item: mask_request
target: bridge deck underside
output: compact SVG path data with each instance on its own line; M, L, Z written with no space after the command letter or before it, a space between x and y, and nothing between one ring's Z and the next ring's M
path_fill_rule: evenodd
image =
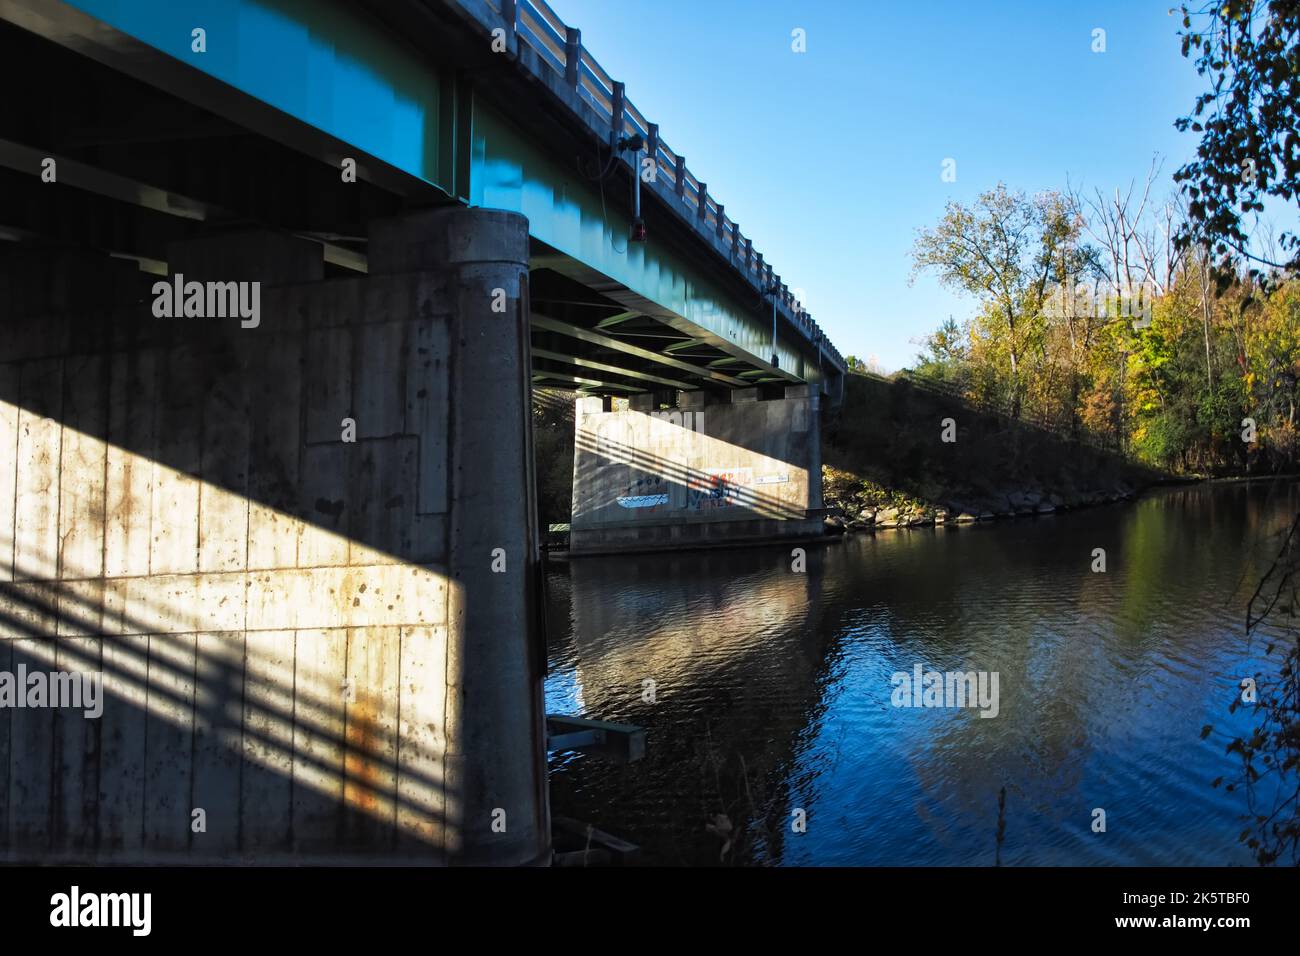
M161 276L169 273L168 248L174 242L255 226L277 229L320 242L328 276L367 271L367 223L413 206L452 202L436 188L404 195L365 179L344 183L335 167L192 101L183 87L164 90L0 19L0 85L17 90L29 82L30 63L42 63L43 96L13 98L0 133L0 239L58 246L74 245L139 262L142 269ZM730 390L796 383L801 379L784 365L777 371L761 356L636 292L585 263L534 238L531 256L533 383L607 396L690 390ZM42 183L38 174L45 156L58 160L58 184ZM756 302L753 321L762 329L762 302Z
M707 331L678 328L597 291L546 265L539 266L537 261L552 262L554 257L535 257L531 277L533 384L568 388L592 394L625 396L636 393L750 388L787 381L768 370L736 356L711 342Z

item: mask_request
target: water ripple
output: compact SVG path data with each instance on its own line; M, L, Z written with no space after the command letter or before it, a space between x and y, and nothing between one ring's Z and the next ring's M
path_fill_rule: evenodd
M1265 666L1261 643L1246 647L1244 606L1300 501L1295 484L1272 489L1238 486L1169 490L1128 506L971 527L885 532L810 550L807 574L792 573L786 548L575 561L551 574L549 710L638 722L650 731L646 759L621 767L572 753L552 759L553 808L640 843L651 861L674 864L897 865L990 865L995 857L998 790L1006 787L1006 838L1000 854L1005 865L1165 865L1250 863L1236 840L1242 798L1209 783L1239 770L1220 737L1246 728L1245 712L1226 713L1240 680ZM980 718L978 708L893 707L891 675L919 665L925 670L998 673L998 715ZM1106 573L1091 572L1094 548L1106 549ZM731 846L717 832L718 813L733 825ZM1105 811L1106 832L1093 832L1097 811ZM1217 735L1199 739L1207 722Z

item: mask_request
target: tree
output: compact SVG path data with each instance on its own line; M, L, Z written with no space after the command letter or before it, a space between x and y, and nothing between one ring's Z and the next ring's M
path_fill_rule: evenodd
M950 316L939 328L920 341L925 350L917 355L915 372L924 377L953 385L961 389L964 385L965 371L968 355L964 332Z
M1247 638L1265 640L1265 655L1278 661L1277 676L1255 674L1251 694L1238 690L1228 710L1246 705L1259 721L1248 734L1230 739L1225 750L1238 755L1242 763L1241 777L1225 786L1228 791L1244 789L1247 800L1246 827L1238 838L1252 850L1260 866L1281 862L1300 866L1300 654L1295 617L1300 598L1297 573L1300 569L1300 518L1296 519L1284 537L1282 546L1271 568L1261 579L1247 607ZM1213 725L1202 726L1202 740L1214 731ZM1211 783L1216 788L1224 783L1222 776Z
M1136 181L1131 181L1123 194L1117 187L1109 197L1096 187L1091 197L1074 187L1067 187L1071 202L1086 217L1085 230L1099 246L1097 267L1116 291L1148 284L1156 294L1163 295L1169 288L1181 258L1181 251L1176 245L1177 225L1185 216L1182 195L1175 195L1157 208L1151 201L1151 190L1158 180L1164 161L1156 155L1148 168L1141 194L1134 199Z
M1182 55L1194 58L1198 73L1210 80L1210 89L1197 97L1192 114L1175 120L1178 130L1202 133L1197 159L1175 172L1174 180L1185 184L1188 200L1188 221L1177 237L1180 247L1205 244L1218 256L1219 287L1229 284L1233 259L1249 259L1257 276L1267 276L1267 269L1300 269L1300 236L1284 231L1278 238L1280 260L1252 251L1242 216L1262 213L1264 196L1294 201L1300 193L1300 0L1208 0L1196 11L1183 4Z
M1041 344L1042 309L1051 282L1072 284L1080 264L1078 245L1080 222L1073 205L1058 192L1043 193L1030 199L1021 192L1011 193L1001 184L979 196L973 208L951 201L937 226L919 231L912 252L914 263L913 275L925 268L937 270L941 282L980 299L986 313L999 327L998 347L1005 352L1009 368L1009 406L1013 418L1019 418L1024 395L1023 362L1026 350Z

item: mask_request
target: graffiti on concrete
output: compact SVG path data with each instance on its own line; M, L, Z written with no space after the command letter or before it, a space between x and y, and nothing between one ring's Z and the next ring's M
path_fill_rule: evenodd
M629 485L624 494L616 498L617 506L628 509L653 509L661 505L667 505L669 498L664 480L661 476L648 476L636 480Z
M709 510L742 504L743 489L753 484L752 469L745 468L737 469L707 469L700 478L692 478L687 497L687 508L693 510Z

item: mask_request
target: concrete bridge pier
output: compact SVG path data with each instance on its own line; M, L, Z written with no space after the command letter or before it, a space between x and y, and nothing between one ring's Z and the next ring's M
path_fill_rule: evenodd
M519 214L448 207L372 224L368 275L328 278L318 244L273 232L210 235L170 246L166 279L100 255L9 243L0 255L0 671L102 673L103 713L51 706L0 709L0 862L374 862L526 864L550 859L540 649L535 617L536 522L530 454L527 222ZM153 282L171 283L178 272L196 282L258 283L256 321L225 313L157 315Z
M822 534L820 397L815 387L787 385L780 396L762 398L757 388L731 390L716 400L703 391L678 392L674 409L656 409L650 394L632 396L625 410L614 411L608 399L586 397L577 399L570 552L575 555L629 551L721 546L738 543L813 538Z
M550 838L542 682L546 651L539 628L539 541L532 453L528 275L529 245L527 218L515 213L461 208L433 210L377 223L370 236L370 275L413 273L449 289L448 367L431 375L448 374L446 440L448 449L448 638L446 668L446 785L449 796L447 852L456 861L503 863L548 862Z

